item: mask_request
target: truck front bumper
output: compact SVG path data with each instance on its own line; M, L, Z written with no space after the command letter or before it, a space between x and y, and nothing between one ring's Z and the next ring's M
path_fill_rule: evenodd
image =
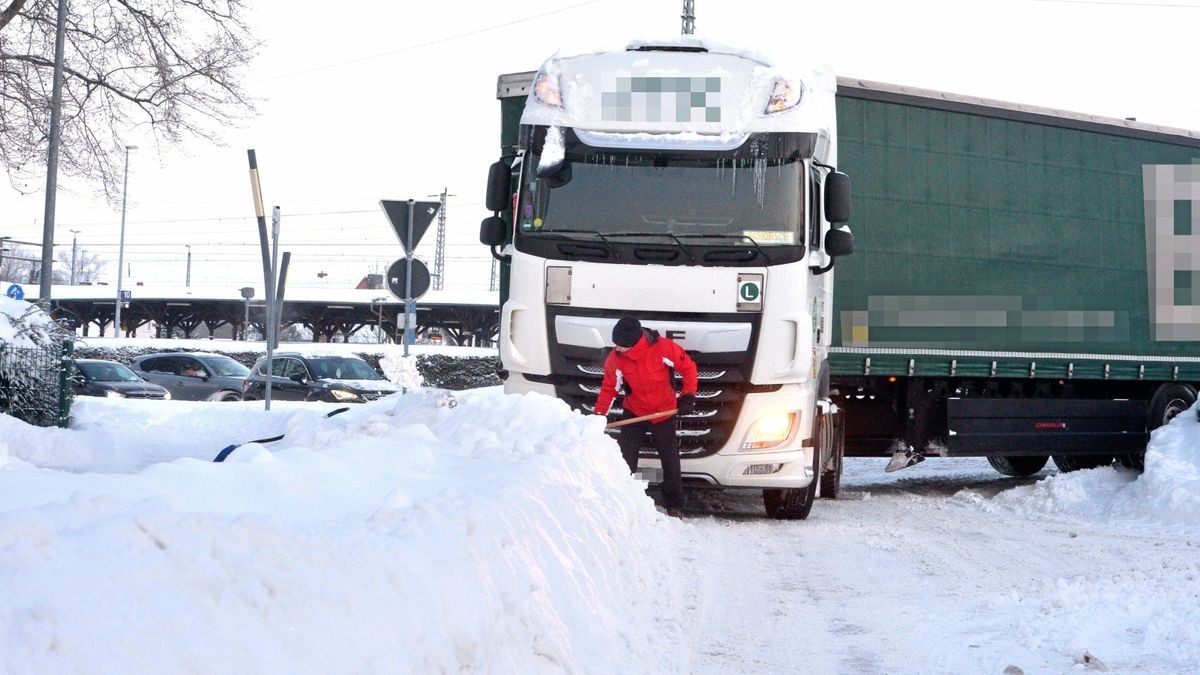
M806 488L813 479L813 449L811 442L815 394L803 385L786 385L780 391L748 394L744 400L739 418L725 446L717 453L700 457L682 457L681 471L685 484L696 486L743 488ZM751 452L739 450L746 435L755 422L765 416L782 412L798 412L797 423L788 440L775 447ZM556 396L554 385L530 381L517 373L510 373L504 389L507 394L540 393L552 397ZM656 458L642 457L639 462L639 474L651 482L661 482L661 464Z

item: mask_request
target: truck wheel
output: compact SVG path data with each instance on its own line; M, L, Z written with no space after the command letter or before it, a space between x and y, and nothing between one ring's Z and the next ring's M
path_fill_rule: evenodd
M1052 458L1057 468L1062 472L1069 472L1086 469L1091 469L1110 465L1114 459L1112 455L1052 455Z
M1038 473L1048 462L1048 456L987 456L988 462L995 470L1004 475L1015 477L1025 477Z
M827 418L823 416L821 420L829 420L832 431L830 458L825 469L820 475L820 494L822 498L835 499L840 495L840 482L843 470L845 442L845 433L844 414L840 411Z
M1182 384L1171 384L1160 386L1151 400L1147 409L1147 430L1151 431L1167 424L1176 416L1190 408L1197 399L1197 393L1191 386ZM1117 456L1117 460L1125 467L1139 471L1144 470L1144 450L1141 452Z
M807 518L814 503L818 483L820 479L819 452L814 451L813 467L814 471L812 481L804 488L763 489L763 501L767 515L772 518L782 520L801 520Z

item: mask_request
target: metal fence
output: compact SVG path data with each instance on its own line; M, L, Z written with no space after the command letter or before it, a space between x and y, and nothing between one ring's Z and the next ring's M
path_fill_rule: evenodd
M55 426L64 427L68 425L73 394L71 383L74 343L71 339L61 343L35 347L16 347L0 342L0 412L38 426Z

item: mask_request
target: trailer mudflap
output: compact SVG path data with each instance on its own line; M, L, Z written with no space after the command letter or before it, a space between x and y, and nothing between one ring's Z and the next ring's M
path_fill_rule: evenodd
M1021 399L971 399L953 398L947 400L947 436L945 444L949 455L972 456L998 454L1009 456L1086 453L1107 454L1135 453L1144 450L1149 434L1146 427L1146 401L1136 400Z

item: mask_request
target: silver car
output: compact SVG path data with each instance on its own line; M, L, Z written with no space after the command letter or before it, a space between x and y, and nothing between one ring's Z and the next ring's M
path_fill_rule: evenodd
M163 386L169 391L173 399L180 400L236 401L241 400L242 380L249 374L249 369L235 360L225 355L209 353L187 353L182 352L145 355L135 358L131 364L131 369L147 381Z

